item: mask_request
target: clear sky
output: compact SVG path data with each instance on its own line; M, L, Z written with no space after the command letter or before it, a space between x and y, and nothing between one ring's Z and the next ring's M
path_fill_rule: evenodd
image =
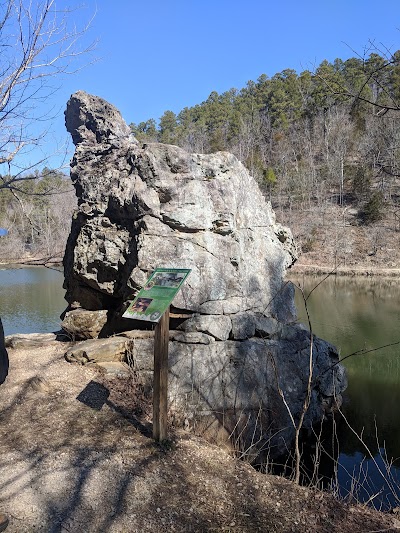
M289 67L297 71L312 70L324 59L331 61L338 57L344 59L363 53L371 41L380 49L393 52L400 48L400 0L283 0L169 0L87 0L84 7L73 12L72 18L88 20L95 11L95 16L83 42L99 39L94 55L98 60L77 73L62 80L62 84L53 101L60 112L50 130L56 137L65 135L62 112L70 95L80 89L104 98L117 107L127 122L138 122L151 118L158 120L165 110L179 111L183 108L206 100L211 91L223 92L233 87L240 89L250 79L255 80L263 73L270 76ZM59 7L72 5L74 0L58 0Z

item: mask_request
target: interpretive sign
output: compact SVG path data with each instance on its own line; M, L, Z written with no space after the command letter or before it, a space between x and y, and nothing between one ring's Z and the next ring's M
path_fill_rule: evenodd
M146 282L146 283L136 296L123 315L124 318L129 318L158 323L161 317L168 308L174 298L180 289L183 283L191 271L191 269L181 269L157 268Z
M183 283L191 271L190 269L157 268L147 281L123 315L122 317L142 320L157 323L155 327L154 350L153 410L153 438L160 443L167 438L168 378L168 354L169 332L169 308L172 301L180 289Z

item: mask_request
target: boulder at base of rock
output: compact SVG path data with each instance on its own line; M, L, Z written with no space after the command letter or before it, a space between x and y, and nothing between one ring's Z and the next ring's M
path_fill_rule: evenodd
M123 337L111 337L113 338L101 339L94 339L78 342L66 351L65 358L70 362L76 362L82 364L117 361L120 361L126 357L126 351L127 339Z
M61 324L64 331L74 340L83 339L88 339L97 338L102 330L107 321L107 310L90 311L78 308L65 313L65 316Z

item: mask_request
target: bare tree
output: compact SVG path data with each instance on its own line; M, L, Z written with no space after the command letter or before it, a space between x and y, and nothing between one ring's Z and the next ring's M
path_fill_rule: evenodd
M83 55L87 55L94 47L94 42L87 47L81 47L81 38L88 28L87 24L78 30L74 24L73 12L68 10L58 10L54 0L6 0L0 3L0 167L7 170L0 175L0 189L8 188L18 191L21 180L33 179L33 174L27 176L23 173L44 162L44 158L27 168L18 167L18 157L40 145L43 141L46 133L46 123L51 117L53 110L41 111L41 104L53 94L56 89L55 83L65 74L74 72L82 66L77 59ZM38 134L36 127L40 120L45 125ZM11 163L17 172L10 173Z

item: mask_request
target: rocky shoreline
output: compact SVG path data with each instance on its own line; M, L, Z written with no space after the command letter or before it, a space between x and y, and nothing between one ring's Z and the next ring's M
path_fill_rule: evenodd
M2 267L11 268L36 267L48 267L52 268L59 267L62 269L62 257L50 258L50 259L44 257L40 258L13 258L9 260L5 261L0 261L0 264Z

